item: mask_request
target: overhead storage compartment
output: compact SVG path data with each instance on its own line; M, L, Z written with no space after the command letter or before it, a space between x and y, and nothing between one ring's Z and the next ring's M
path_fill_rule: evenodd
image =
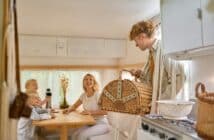
M56 56L56 37L37 36L36 36L21 36L19 37L20 55L23 56Z
M65 37L57 37L37 36L33 36L21 35L20 38L20 52L21 56L50 56L63 57L84 58L118 58L125 57L126 55L126 40L118 39L114 39L92 38L87 38Z

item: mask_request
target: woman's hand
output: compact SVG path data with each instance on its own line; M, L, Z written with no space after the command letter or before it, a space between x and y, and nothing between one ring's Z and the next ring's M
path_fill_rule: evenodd
M75 111L74 107L70 106L72 107L67 108L69 109L64 109L63 112L63 114L67 114L73 111Z
M83 111L79 114L86 115L91 115L91 112L89 111L83 110L85 111Z
M59 110L55 109L52 108L50 111L52 113L59 113Z
M69 109L64 109L63 112L63 114L67 114L70 113Z

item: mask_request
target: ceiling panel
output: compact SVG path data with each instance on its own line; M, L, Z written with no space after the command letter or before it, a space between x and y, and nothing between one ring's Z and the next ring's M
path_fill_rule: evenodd
M18 19L19 33L22 34L50 35L65 36L88 37L108 38L123 39L128 37L128 34L132 24L143 19L146 19L155 15L159 13L160 7L159 0L17 0L18 14Z

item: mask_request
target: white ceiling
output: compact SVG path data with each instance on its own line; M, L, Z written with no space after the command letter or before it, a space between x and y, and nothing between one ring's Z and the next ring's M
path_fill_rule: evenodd
M19 33L22 34L50 35L65 36L90 37L113 38L127 38L132 24L143 19L146 19L158 14L160 11L159 0L17 0L18 14L18 19Z

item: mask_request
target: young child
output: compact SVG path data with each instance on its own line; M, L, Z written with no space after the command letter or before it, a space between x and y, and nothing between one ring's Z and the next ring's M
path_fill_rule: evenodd
M51 114L49 110L45 109L40 108L42 107L37 107L37 103L36 98L29 96L28 95L24 93L19 93L24 95L21 96L26 96L23 101L25 104L23 108L22 106L22 114L19 115L21 116L18 122L17 131L17 140L34 140L35 138L35 126L32 125L32 120L41 120L54 118L54 115ZM29 112L29 110L30 108L30 112L29 116L24 113L25 112ZM27 109L28 111L26 111Z
M31 79L26 82L26 90L27 98L24 100L26 108L24 108L22 112L25 112L25 109L31 109L30 117L26 117L26 115L22 115L19 120L18 122L17 131L17 139L20 140L34 140L35 138L34 131L35 133L35 126L32 125L32 120L41 120L54 118L54 115L50 113L50 110L44 109L41 108L42 102L40 98L38 96L37 89L37 87L38 89L36 80L32 79Z
M45 100L41 100L37 91L38 89L38 85L36 80L34 79L31 79L27 80L27 81L25 85L27 95L33 98L35 98L34 101L35 101L35 105L38 107L43 107L41 106L45 104L49 101L47 100L51 100L48 98L43 99Z

